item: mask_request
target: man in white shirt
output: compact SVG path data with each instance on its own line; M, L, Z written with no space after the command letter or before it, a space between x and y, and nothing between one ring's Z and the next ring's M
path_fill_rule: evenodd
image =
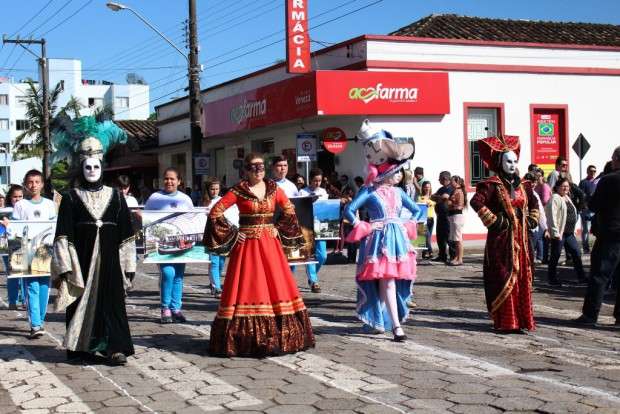
M288 171L288 162L286 158L282 156L276 156L272 161L272 170L273 178L276 183L285 193L289 198L294 197L298 197L299 193L296 185L286 178Z
M13 220L23 220L40 221L55 220L57 215L55 204L50 200L42 197L41 192L44 187L44 180L41 172L37 170L31 170L26 173L24 180L24 186L30 195L29 199L22 199L15 204L12 215ZM32 339L40 337L45 333L43 326L46 314L49 295L49 289L50 277L30 277L22 279L26 298L26 303L31 329L30 336ZM28 237L31 238L33 235L29 233Z
M326 245L326 240L315 240L315 256L318 263L306 265L306 271L308 279L308 283L313 293L320 293L321 289L319 285L318 274L320 268L325 262L327 258ZM315 196L322 200L328 200L328 194L326 190L320 186L323 176L322 170L318 168L315 168L310 171L309 178L309 185L298 192L300 197Z

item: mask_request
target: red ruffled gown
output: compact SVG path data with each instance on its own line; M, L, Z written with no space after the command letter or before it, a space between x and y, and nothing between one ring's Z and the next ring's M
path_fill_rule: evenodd
M215 205L210 212L205 231L205 248L217 254L231 252L219 308L211 329L209 350L211 354L222 356L243 356L260 357L300 351L314 346L315 342L307 311L296 284L283 251L282 243L289 247L298 247L302 245L303 239L292 204L273 180L266 180L266 193L263 200L259 200L249 189L248 182L244 180L228 191ZM240 225L238 230L224 218L224 211L234 203L240 211ZM277 223L273 223L276 204L283 210ZM245 242L238 242L239 231L246 236ZM275 227L278 232L278 237L273 236Z
M528 239L528 228L536 226L539 214L538 203L528 183L519 185L514 191L514 198L511 197L505 183L495 176L479 184L470 204L476 211L488 230L483 269L484 284L487 306L496 330L500 331L531 330L535 329L532 305L532 262L533 258ZM507 220L505 228L499 228L496 222L501 214L501 220Z

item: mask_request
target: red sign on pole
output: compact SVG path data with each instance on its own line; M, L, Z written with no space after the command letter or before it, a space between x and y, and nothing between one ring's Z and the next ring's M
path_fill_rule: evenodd
M348 143L347 138L345 133L342 129L335 127L331 127L324 130L322 136L323 141L323 145L327 151L336 154L343 152L346 148Z
M535 138L534 143L535 149L533 163L540 165L553 165L556 159L560 154L560 149L559 116L557 113L534 113L533 132Z
M310 48L310 43L308 31L308 15L307 0L286 0L286 21L287 43L287 71L290 73L307 73L311 71Z

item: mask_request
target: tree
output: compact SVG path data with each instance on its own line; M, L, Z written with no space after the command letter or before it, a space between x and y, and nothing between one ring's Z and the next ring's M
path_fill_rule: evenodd
M143 77L137 73L131 72L126 75L126 80L128 84L133 84L146 85L147 83Z
M111 104L105 104L105 105L97 107L93 113L93 115L97 121L98 122L102 122L108 120L112 120L114 116L114 112L113 107Z
M80 100L72 95L68 101L63 108L62 107L59 113L63 113L69 115L69 113L73 113L73 118L79 118L81 115L80 111L85 106L79 101Z
M156 112L152 112L147 119L147 120L152 121L157 121L157 114Z
M26 82L28 86L25 97L26 115L28 121L26 130L16 137L14 148L14 154L17 159L29 158L34 156L41 157L43 156L45 144L42 131L44 122L43 105L43 96L42 89L38 87L36 82L31 79L27 79ZM50 92L48 96L49 118L49 123L51 126L53 119L53 115L56 111L57 107L57 100L62 90L60 82ZM31 142L24 142L27 138L32 138Z

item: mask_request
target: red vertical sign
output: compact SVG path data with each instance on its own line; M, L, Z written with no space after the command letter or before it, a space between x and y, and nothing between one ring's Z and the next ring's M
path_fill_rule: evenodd
M311 71L310 48L310 41L308 31L308 13L307 0L286 0L286 20L287 42L287 71L290 73L307 73Z
M544 165L554 164L556 159L560 154L560 134L559 115L556 113L534 113L533 131L534 135L534 156L533 163Z

